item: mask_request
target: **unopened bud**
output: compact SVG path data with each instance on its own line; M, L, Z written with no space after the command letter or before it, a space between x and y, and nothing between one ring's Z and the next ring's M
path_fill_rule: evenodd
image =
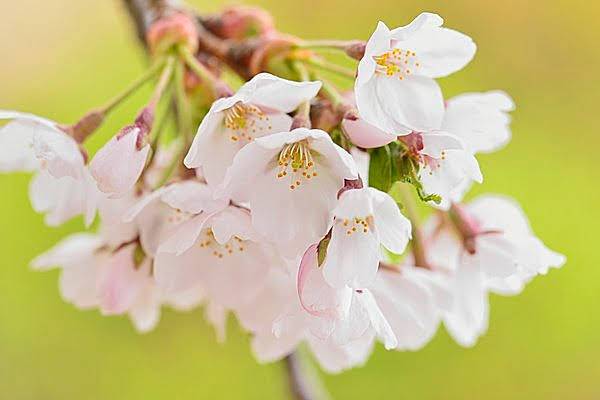
M175 45L184 45L194 54L198 48L198 29L195 19L185 13L179 12L161 18L154 22L147 31L146 40L150 49L153 54L158 54L163 53Z
M220 37L226 39L240 40L258 36L263 36L275 30L273 19L269 13L262 9L256 7L246 6L234 6L227 9L222 13L213 17L207 19L204 24L208 30Z
M357 41L349 44L345 47L345 51L348 56L357 60L361 60L365 54L366 42L362 41Z
M357 179L353 180L349 180L345 179L344 181L344 185L339 191L337 195L338 199L345 191L357 189L362 189L364 186L363 182L360 176Z
M102 112L97 110L92 110L83 117L76 123L72 125L68 126L63 126L60 128L74 138L78 143L82 143L88 136L98 129L103 122L106 115Z

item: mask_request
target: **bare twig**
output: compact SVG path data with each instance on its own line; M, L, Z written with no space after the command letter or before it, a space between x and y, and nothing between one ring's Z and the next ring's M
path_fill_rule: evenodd
M293 352L284 359L291 393L294 400L324 400L329 398L327 393L320 383L314 371L308 371L306 366L298 352Z

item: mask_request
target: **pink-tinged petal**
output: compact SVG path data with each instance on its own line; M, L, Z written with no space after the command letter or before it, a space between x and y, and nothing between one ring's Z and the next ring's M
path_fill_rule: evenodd
M105 264L100 266L99 275L96 287L100 300L100 310L105 315L110 315L121 314L129 310L134 303L150 276L144 274L143 268L134 266L134 257L135 245L129 245L116 252L106 260Z
M471 216L477 220L480 229L484 231L499 231L508 232L512 235L530 235L532 230L526 215L518 203L513 199L507 196L487 194L478 197L469 203L465 208Z
M0 110L0 120L10 119L14 120L0 128L0 172L32 171L40 168L40 161L36 156L33 148L35 135L40 132L46 132L57 135L65 135L59 131L54 122L38 117L34 115L15 111Z
M453 290L455 298L454 305L452 312L443 314L444 323L450 335L454 338L456 342L465 347L472 347L480 336L487 330L488 324L489 305L487 293L483 285L480 266L473 262L467 257L460 262L454 276Z
M511 119L507 112L514 111L514 104L512 100L506 93L499 91L492 91L483 93L467 93L451 98L447 103L442 129L459 137L470 151L474 153L488 153L502 148L510 141L511 135L510 125Z
M423 347L434 335L439 324L441 316L434 302L434 297L431 286L415 278L410 267L402 266L402 273L397 273L386 271L382 271L377 283L372 290L375 299L398 341L396 350L417 350Z
M33 148L36 156L42 163L43 167L47 169L51 175L57 178L61 178L65 176L69 176L76 179L80 179L84 166L84 160L80 150L74 139L57 129L47 129L36 129L33 138Z
M29 195L33 209L37 212L46 214L45 223L50 226L57 226L82 213L89 211L87 202L85 182L81 179L77 180L68 176L58 179L55 178L46 171L42 170L31 180L29 188Z
M368 182L370 162L370 157L368 151L363 151L354 147L350 149L350 151L359 172L359 175L365 187L368 187Z
M463 145L459 139L453 135L452 135L445 132L437 131L435 132L428 132L421 134L421 136L423 143L423 149L419 152L421 153L437 159L442 157L447 150L463 150Z
M423 132L440 128L444 113L444 103L441 91L437 83L431 78L421 76L411 75L401 80L397 77L376 76L367 84L362 87L356 87L357 107L362 118L369 123L384 131L399 135L403 135L413 131Z
M138 150L136 145L139 129L135 128L123 135L116 135L96 153L90 164L90 171L97 183L99 190L114 197L120 197L126 194L135 184L143 171L150 148L148 144Z
M161 252L172 253L178 256L182 254L195 244L200 234L211 214L206 213L202 213L182 223L171 236L162 243L158 250L159 254Z
M188 213L195 214L202 212L206 212L211 213L222 209L230 202L226 199L214 199L213 192L209 186L200 182L188 180L170 185L168 190L161 197L162 201L171 207Z
M89 309L97 306L99 301L96 289L96 283L99 271L96 264L99 260L88 260L87 262L62 270L59 280L59 288L62 299L80 309Z
M301 305L307 312L313 316L332 320L340 318L347 314L347 310L350 305L352 290L337 290L328 285L324 279L322 273L317 264L317 245L313 245L307 249L302 258L298 272L297 285L297 290Z
M387 133L379 129L360 118L355 120L349 119L344 119L342 122L342 128L354 145L364 148L374 148L386 145L396 140L397 135Z
M395 43L394 47L415 52L415 57L419 64L418 68L415 69L414 73L434 78L438 78L446 76L461 69L472 60L476 50L476 46L470 37L454 30L432 25L423 25L420 29L416 30L411 34Z
M226 309L220 305L214 302L209 302L206 308L205 314L207 319L215 329L218 343L224 343L226 339L226 329L227 319L228 313Z
M296 109L300 103L314 98L321 88L321 82L317 81L311 82L300 82L283 79L268 73L260 73L255 76L243 86L239 91L245 99L245 102L270 109L279 111L284 113L288 113Z
M261 363L267 363L276 361L281 359L294 351L303 339L302 332L297 333L293 335L289 335L279 338L275 337L271 332L261 332L253 336L251 344L253 353L258 361Z
M368 189L373 200L373 212L375 224L379 240L383 246L392 252L398 254L403 253L409 241L412 237L410 221L402 215L395 201L388 194L373 188Z
M377 56L389 50L390 48L390 30L383 22L379 21L375 30L367 42L365 50L365 54L358 64L357 78L355 83L356 87L363 86L372 79L376 69L376 63L373 57Z
M344 224L339 222L334 225L325 260L322 267L325 280L332 286L336 288L342 288L346 286L354 288L360 288L367 287L374 281L378 268L380 253L379 241L370 228L364 228L368 232L363 232L363 226L360 224L355 232L342 225Z
M518 267L518 261L516 255L516 249L514 245L501 234L493 233L488 234L483 234L477 237L475 248L476 253L465 257L473 259L470 262L477 264L487 276L500 278L507 277L515 273Z
M385 317L382 313L375 299L369 290L364 289L360 291L356 291L355 295L361 305L365 309L369 316L371 324L378 337L383 343L387 350L397 347L398 341L393 331Z
M36 270L47 270L59 266L65 268L71 265L78 264L93 256L94 252L101 248L103 243L99 236L91 233L79 233L68 236L46 252L36 257L31 263L32 268Z
M393 40L400 41L406 40L423 29L430 29L440 27L443 25L443 18L435 13L423 12L416 17L407 25L390 30L390 35Z
M323 340L311 337L308 338L308 345L319 364L327 373L339 373L347 369L361 366L365 364L373 349L374 341L374 334L371 332L366 332L363 336L358 339L344 345L335 344L332 340Z
M212 232L217 242L222 245L225 244L234 237L244 240L251 239L258 241L258 238L253 229L251 222L250 212L246 210L231 206L228 206L220 212L215 214L210 221Z
M206 148L206 143L208 135L217 130L219 130L223 122L223 114L215 110L218 105L227 99L218 99L211 107L211 108L207 114L202 120L197 132L189 149L184 159L184 165L189 168L195 168L199 167L203 164L202 155Z
M153 284L149 284L141 290L135 303L130 309L128 314L138 333L147 333L154 329L160 320L160 315L161 299L158 291Z
M202 291L205 292L205 285L201 285L204 281L204 270L207 266L209 260L203 257L205 255L197 245L178 256L171 253L159 252L156 256L154 262L154 275L157 286L161 288L168 296L172 296L178 293L186 292L202 286Z

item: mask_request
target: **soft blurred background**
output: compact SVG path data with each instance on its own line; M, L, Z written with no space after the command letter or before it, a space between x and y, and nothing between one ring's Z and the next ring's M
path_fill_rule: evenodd
M523 204L537 234L552 248L568 255L567 267L534 280L520 296L509 298L492 296L490 329L474 349L462 349L441 329L430 345L416 353L385 352L380 345L365 367L324 379L334 398L489 399L600 399L600 261L598 226L600 221L599 116L600 96L599 3L586 1L551 0L484 2L477 0L432 1L277 0L253 2L272 11L281 30L310 38L367 38L379 18L393 26L403 25L423 10L441 13L448 25L470 34L479 45L477 57L465 70L441 82L446 94L502 88L513 96L519 108L514 114L514 139L504 151L480 158L486 181L472 193L499 192L513 196ZM185 314L166 311L156 331L138 336L126 318L103 318L96 311L80 312L62 301L57 291L57 271L37 274L28 268L29 261L68 233L82 229L80 219L59 228L48 228L30 208L27 193L28 175L0 176L0 399L277 399L286 397L283 370L279 365L257 365L251 354L247 338L230 319L227 343L220 346L200 310ZM92 107L103 103L144 69L145 59L135 40L129 22L118 0L0 0L0 55L0 108L25 110L70 123ZM96 147L117 130L140 105L143 94L114 115L90 144ZM227 1L189 1L202 10L215 11Z

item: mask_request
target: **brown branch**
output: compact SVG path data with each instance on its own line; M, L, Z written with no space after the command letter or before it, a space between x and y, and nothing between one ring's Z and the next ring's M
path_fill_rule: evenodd
M307 371L306 366L302 361L301 356L296 352L289 355L284 359L290 390L294 400L310 400L327 399L329 397L320 383L314 371Z
M146 33L151 24L159 18L182 8L181 1L177 0L123 0L123 3L130 15L130 16L134 23L138 39L146 46Z

